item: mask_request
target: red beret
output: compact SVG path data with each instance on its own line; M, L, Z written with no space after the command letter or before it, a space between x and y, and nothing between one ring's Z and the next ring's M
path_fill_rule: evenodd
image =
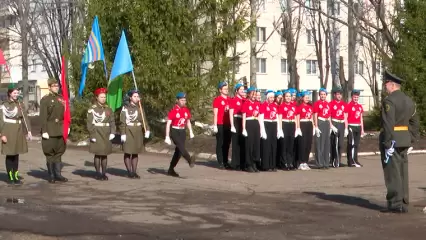
M97 96L102 93L106 93L105 94L107 93L107 89L105 88L99 88L95 90L94 94Z

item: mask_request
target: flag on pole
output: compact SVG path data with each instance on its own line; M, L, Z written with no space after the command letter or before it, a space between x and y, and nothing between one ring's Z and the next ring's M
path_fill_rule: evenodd
M4 65L6 70L9 74L9 75L11 79L11 74L7 64L7 62L4 56L2 49L0 49L0 66L3 66Z
M68 87L66 83L66 72L65 68L66 68L65 56L62 56L61 73L62 96L65 103L65 108L63 126L63 136L65 143L67 142L69 127L70 129L71 119L70 108L68 92Z
M79 96L81 96L85 87L87 70L90 63L101 60L104 64L104 72L107 79L107 73L106 64L104 56L104 52L102 43L101 34L98 22L98 18L99 17L95 16L92 26L92 28L88 42L84 53L81 65L82 73L79 90Z
M133 66L126 38L124 31L122 31L120 41L116 53L113 65L111 72L109 81L108 88L107 100L108 104L112 109L114 111L119 108L122 104L122 93L123 81L121 75L133 71Z

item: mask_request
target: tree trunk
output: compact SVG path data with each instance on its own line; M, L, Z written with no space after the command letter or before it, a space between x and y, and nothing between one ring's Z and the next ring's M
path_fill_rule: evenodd
M346 95L347 96L346 100L348 101L350 100L348 96L350 96L349 92L353 90L354 86L354 80L355 74L354 70L355 66L355 58L356 36L356 31L354 22L354 14L352 10L348 10L348 79L345 91L347 92ZM352 6L354 6L354 4L353 0L348 0L348 8L352 9ZM344 65L340 65L341 69Z
M28 88L29 88L28 83L28 52L29 54L28 47L28 18L29 4L28 0L18 0L18 12L21 16L19 26L20 24L21 38L21 47L22 55L21 53L22 73L22 82L23 86L22 90L23 98L23 102L26 110L27 109L28 109L29 98L28 93L29 93Z
M350 95L348 91L347 82L346 78L345 77L344 68L340 66L339 73L340 84L343 90L343 99L347 99L348 100ZM343 66L344 62L343 58L344 57L340 56L339 61L339 65L342 66Z
M252 29L250 41L250 86L257 87L256 82L256 74L257 70L256 63L257 59L256 57L257 53L256 49L257 37L257 3L259 3L255 0L250 0L250 9L251 7L250 16L250 20L252 25Z

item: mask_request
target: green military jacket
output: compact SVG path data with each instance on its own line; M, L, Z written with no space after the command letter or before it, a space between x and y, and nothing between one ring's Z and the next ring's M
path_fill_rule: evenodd
M41 129L41 133L47 133L51 137L58 137L63 136L63 124L65 108L67 107L65 101L61 95L56 93L50 92L49 94L44 96L40 102L40 120L42 124Z
M392 140L396 141L394 147L410 147L419 135L419 120L416 111L416 107L413 101L401 91L398 90L391 93L389 96L384 99L381 114L382 120L383 142L385 148L391 148Z
M87 119L87 128L89 133L90 143L89 148L89 152L98 155L104 156L109 155L112 151L112 145L110 139L109 141L110 134L115 134L116 132L115 118L114 113L111 108L107 105L102 105L97 103L88 108Z

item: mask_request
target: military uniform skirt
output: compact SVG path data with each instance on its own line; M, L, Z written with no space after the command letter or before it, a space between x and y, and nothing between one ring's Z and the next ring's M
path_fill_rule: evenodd
M138 154L142 151L143 145L143 135L142 126L131 126L127 125L125 130L126 140L123 144L123 152L129 154Z
M5 122L2 131L2 136L6 136L7 140L7 142L6 143L2 143L2 151L1 151L3 155L14 155L23 154L28 152L28 146L26 138L25 138L23 126L21 123L13 123Z
M110 126L95 126L95 133L92 137L96 138L96 142L92 142L92 140L90 140L89 148L89 152L96 155L104 156L108 155L112 153L112 144L109 138L111 131Z

